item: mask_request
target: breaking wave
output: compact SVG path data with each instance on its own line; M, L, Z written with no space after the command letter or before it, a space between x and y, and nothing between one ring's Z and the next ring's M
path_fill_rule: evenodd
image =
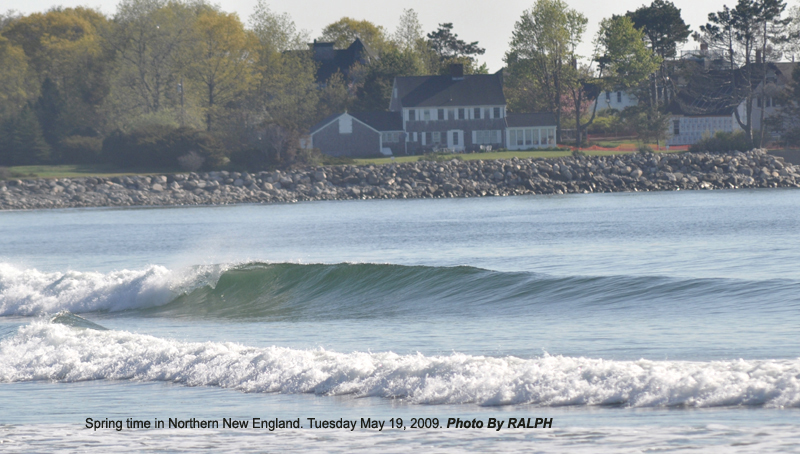
M728 279L685 279L645 276L558 277L526 272L501 272L465 266L451 267L407 266L388 264L332 264L249 263L236 265L199 266L177 271L160 266L110 272L43 272L33 269L20 269L8 264L0 264L0 315L24 315L53 314L63 311L74 313L133 311L159 316L245 318L356 318L389 317L407 314L458 314L485 313L488 308L495 314L519 315L546 306L552 310L581 306L598 306L611 309L664 305L712 305L717 309L763 306L779 302L782 308L800 307L800 282L792 280L751 281Z
M621 361L545 355L537 358L475 356L455 353L447 356L403 355L392 353L339 353L321 349L305 350L278 347L254 348L235 343L192 343L120 331L78 328L50 322L35 321L0 342L0 382L43 380L70 382L105 379L168 382L194 386L211 386L261 393L307 393L364 397L399 398L415 404L476 404L488 406L512 404L531 404L543 406L564 406L615 405L641 407L765 406L770 407L800 407L800 360L744 360L699 362L677 361Z

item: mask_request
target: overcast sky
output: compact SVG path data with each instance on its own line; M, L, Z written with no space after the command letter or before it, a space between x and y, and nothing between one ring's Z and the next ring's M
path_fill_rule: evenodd
M324 26L346 15L358 20L365 19L386 28L389 33L394 31L404 8L413 8L418 14L426 33L436 29L438 23L452 22L459 38L469 42L476 41L487 50L480 60L488 64L490 71L498 71L503 65L503 60L514 25L522 13L534 3L530 0L504 0L486 1L464 0L404 0L399 2L367 0L339 0L335 2L328 0L286 0L268 3L273 11L289 13L299 28L309 30L313 37L317 37ZM583 57L592 53L591 43L601 20L614 14L623 14L644 4L644 0L621 0L613 1L587 0L567 0L570 6L584 13L589 20L589 28L583 40L584 44L580 50ZM55 5L68 7L81 5L93 7L113 16L117 0L28 0L14 4L13 8L25 14L46 10ZM683 18L695 30L706 21L708 13L720 10L726 2L717 0L676 0L675 5L681 9ZM237 12L244 22L250 14L257 0L227 0L222 2L216 2L223 10ZM690 39L685 48L697 48L696 44ZM7 9L12 3L4 1L0 9ZM790 7L796 4L796 0L788 0ZM731 6L735 5L735 0L730 0L726 3Z

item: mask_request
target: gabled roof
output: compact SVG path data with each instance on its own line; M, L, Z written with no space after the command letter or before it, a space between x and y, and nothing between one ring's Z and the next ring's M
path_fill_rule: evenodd
M350 113L346 112L333 114L328 116L310 128L310 135L332 123L341 116L348 114L360 122L374 129L379 132L399 131L403 131L403 124L400 112L373 111L371 112L362 112Z
M731 70L710 70L690 79L686 86L680 90L667 107L667 111L674 115L699 116L729 116L733 114L741 102L745 99L747 90L743 88L747 85L741 69Z
M403 122L400 112L374 111L369 112L358 112L351 113L351 115L366 124L381 132L390 131L403 131Z
M537 113L507 113L506 120L507 127L527 127L550 126L555 126L557 123L555 114L550 112L541 112Z
M781 85L789 83L792 79L793 71L800 63L790 62L771 62L767 65L771 67L776 71L776 75Z
M356 38L354 42L346 49L337 49L332 51L332 58L328 59L321 59L316 55L314 59L320 64L316 76L318 82L323 83L338 71L346 75L351 67L357 62L368 63L377 59L376 54L365 44L360 39ZM332 43L313 43L312 46L330 44L332 47Z
M490 75L467 75L460 78L455 78L449 75L397 77L395 82L401 107L435 107L460 106L506 105L502 87L502 77L499 73Z
M320 129L329 124L338 117L344 113L335 113L330 115L329 115L320 121L310 128L310 133L313 133Z

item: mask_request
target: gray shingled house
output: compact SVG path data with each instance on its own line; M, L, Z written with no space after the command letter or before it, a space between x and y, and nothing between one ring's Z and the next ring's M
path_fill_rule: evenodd
M332 156L367 157L382 155L386 156L406 154L402 121L398 112L367 112L334 114L324 119L311 128L309 148L318 148L322 153Z
M455 151L477 151L488 146L493 148L530 149L555 146L555 116L549 113L521 114L507 114L501 74L463 75L463 65L452 65L450 75L396 77L393 86L389 112L344 113L332 115L311 128L310 139L304 145L320 149L323 153L336 156L361 156L418 154L439 149L447 149Z

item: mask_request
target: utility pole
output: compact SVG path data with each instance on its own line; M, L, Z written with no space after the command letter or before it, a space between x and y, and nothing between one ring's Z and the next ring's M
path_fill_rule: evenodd
M185 126L184 100L183 80L183 77L182 75L180 81L178 85L178 90L180 94L180 104L181 108L180 121L181 127Z

